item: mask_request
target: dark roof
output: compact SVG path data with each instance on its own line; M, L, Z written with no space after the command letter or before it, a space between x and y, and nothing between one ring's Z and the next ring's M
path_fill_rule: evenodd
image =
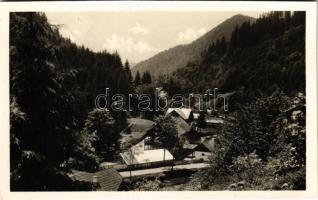
M104 169L100 171L93 173L82 171L74 170L70 170L73 172L69 174L68 174L71 179L83 182L88 182L93 183L93 177L96 176L98 180L98 183L100 187L98 190L103 191L117 191L122 181L122 177L121 176L115 169L110 168L108 169Z
M128 127L127 127L122 131L121 132L121 137L120 142L122 151L123 150L125 150L136 144L146 137L147 133L149 133L150 129L151 131L155 125L155 122L149 120L137 118L129 118L128 120L127 118Z
M211 152L213 152L215 148L214 145L215 147L215 138L205 138L204 140L203 138L202 144Z
M178 135L179 136L181 136L191 131L191 127L185 120L178 116L177 117L173 116L171 116L172 119L175 123L177 129Z
M94 174L98 177L98 181L100 185L101 190L104 191L117 191L122 181L122 178L120 174L114 169L110 168L111 169L105 169L97 172Z

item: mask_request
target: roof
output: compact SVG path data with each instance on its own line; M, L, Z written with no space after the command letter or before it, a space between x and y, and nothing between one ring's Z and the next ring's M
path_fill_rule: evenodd
M173 116L171 117L172 119L175 123L177 129L178 135L179 136L183 135L189 132L190 132L191 128L191 127L185 120L180 117L175 117Z
M190 118L192 111L191 109L187 108L168 108L167 113L166 111L166 115L168 115L173 112L175 112L181 117L185 120L188 120Z
M149 120L137 118L130 118L128 119L127 120L128 126L120 133L122 137L120 138L121 149L127 149L136 144L146 137L147 133L155 126L155 122Z
M161 149L156 149L154 150L148 150L141 152L143 153L136 154L134 155L138 163L143 163L154 162L163 161L165 155L165 160L172 160L173 158L172 154L167 150ZM165 154L164 152L165 150Z
M215 148L215 138L204 138L202 142L201 143L211 152L213 152Z
M196 148L198 145L199 144L196 144L184 143L183 146L184 149L188 149L192 150Z
M127 152L120 153L120 155L124 161L127 165L138 164L138 162L135 158L131 151L125 151Z
M223 124L224 122L224 120L220 118L207 118L206 121L207 123L216 124Z
M104 169L100 171L94 173L84 172L86 171L71 170L72 173L68 174L68 176L74 180L80 181L83 182L88 182L93 183L93 177L96 176L100 187L98 190L105 191L117 191L122 181L122 177L121 176L115 169L110 168L108 169Z
M156 162L163 161L164 159L164 149L156 149L154 150L147 150L140 152L137 153L129 151L120 154L124 160L126 164L130 165L133 164L138 164ZM165 160L172 160L173 158L172 154L166 149L165 152Z

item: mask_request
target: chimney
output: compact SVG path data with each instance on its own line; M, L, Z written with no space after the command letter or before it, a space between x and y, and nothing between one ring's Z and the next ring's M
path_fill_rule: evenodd
M93 185L92 189L93 191L97 191L99 188L98 178L95 174L92 178L92 183L93 181L92 187Z
M93 183L96 184L98 183L98 178L95 174L93 177Z

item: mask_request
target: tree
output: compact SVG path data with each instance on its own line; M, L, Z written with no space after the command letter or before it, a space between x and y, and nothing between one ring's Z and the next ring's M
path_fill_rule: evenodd
M88 113L87 121L86 119L84 130L84 134L88 134L92 135L96 137L96 141L93 144L94 148L95 148L97 153L102 159L109 160L113 159L114 156L118 148L118 144L119 134L114 128L115 122L110 113L110 112L100 109L95 109Z
M151 76L149 71L145 71L147 72L144 72L141 80L142 84L151 84L152 80L151 81Z
M168 149L168 150L173 152L174 150L177 146L179 142L178 134L177 129L175 123L171 117L169 117L159 116L156 120L157 126L154 138L154 143L163 148L164 148L164 155L163 159L165 162L165 150Z
M137 71L134 81L136 87L137 86L141 84L141 79L139 71Z
M291 12L290 11L286 11L284 12L285 24L285 29L289 29L291 21Z
M180 94L181 93L181 89L179 85L177 83L173 77L170 77L168 82L166 82L168 83L164 85L164 89L168 92L169 96L171 97L176 94Z
M19 127L14 123L12 139L19 141L20 147L19 151L20 155L15 155L9 159L16 159L19 163L13 171L16 171L19 178L13 182L13 190L39 190L56 189L62 187L56 183L62 178L57 175L60 171L59 165L63 162L68 155L72 138L72 132L69 128L75 122L71 115L64 115L64 111L69 111L72 102L71 98L67 99L65 91L61 89L60 82L64 80L65 76L59 73L55 64L56 52L53 39L54 31L47 21L46 15L39 13L10 13L10 30L10 94L13 105L10 112L15 112L14 109L19 108L26 117L28 122ZM50 181L48 177L52 178Z
M227 44L224 36L223 36L220 43L220 54L222 55L226 52L227 46Z
M98 160L95 155L102 156L94 148L103 148L104 143L100 144L103 140L110 141L104 134L97 137L91 137L93 131L85 126L86 115L94 106L94 100L97 95L105 91L105 87L109 87L111 91L129 92L123 89L133 88L127 78L127 74L123 67L118 53L111 54L106 51L94 52L83 46L79 46L73 43L68 38L63 38L59 32L58 27L49 23L44 13L20 12L22 13L10 13L10 118L11 122L10 126L10 158L11 186L12 190L36 191L47 190L69 190L75 185L67 176L68 170L76 166L89 170L97 169ZM126 117L125 113L112 113L116 121L124 124ZM117 124L109 129L111 131L121 129ZM74 160L79 161L71 165Z
M127 59L124 66L124 69L126 73L128 81L130 84L131 86L133 82L133 80L131 72L130 65Z
M198 120L197 121L197 125L200 130L203 128L205 128L207 124L206 121L206 113L203 111L202 110L199 114Z
M232 47L236 47L237 45L238 35L239 27L240 26L236 25L235 29L232 33L231 35L230 44Z

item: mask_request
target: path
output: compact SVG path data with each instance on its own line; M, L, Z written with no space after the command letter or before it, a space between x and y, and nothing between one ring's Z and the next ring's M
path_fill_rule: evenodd
M163 173L161 172L171 171L171 166L167 166L163 167L153 168L149 169L135 170L131 172L132 177L145 175L156 174ZM195 169L206 168L210 165L207 163L190 163L192 164L176 165L173 168L173 170L190 169ZM130 171L121 171L123 172L119 172L122 177L125 178L129 178L130 176Z

